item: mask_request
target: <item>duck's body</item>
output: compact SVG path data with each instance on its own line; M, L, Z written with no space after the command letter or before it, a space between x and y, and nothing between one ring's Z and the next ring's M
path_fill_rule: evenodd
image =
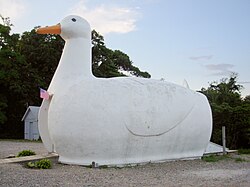
M212 120L210 107L206 98L201 94L177 85L163 81L153 80L138 78L115 78L105 79L93 77L91 71L90 38L88 35L88 39L84 38L77 38L66 40L66 46L57 70L50 85L49 90L54 95L51 101L43 101L39 115L39 125L41 136L47 149L51 151L52 143L59 156L59 160L64 163L86 165L88 165L94 162L100 165L119 165L159 161L171 159L180 159L201 157L210 139L212 128Z

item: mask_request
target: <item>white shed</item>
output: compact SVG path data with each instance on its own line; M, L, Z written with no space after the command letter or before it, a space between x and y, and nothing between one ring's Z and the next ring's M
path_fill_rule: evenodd
M23 122L24 120L24 139L33 140L38 140L39 138L38 121L38 116L39 108L41 107L35 106L29 106L26 111L22 119Z

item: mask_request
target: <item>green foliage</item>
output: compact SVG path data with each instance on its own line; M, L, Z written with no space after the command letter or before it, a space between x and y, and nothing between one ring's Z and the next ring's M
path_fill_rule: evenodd
M20 53L19 48L20 36L17 34L10 34L11 24L6 19L4 25L0 24L0 68L0 88L1 92L0 97L0 130L2 138L6 138L5 134L10 134L14 135L18 137L21 133L23 128L20 120L25 109L25 105L27 101L25 101L25 96L26 98L30 97L27 93L27 84L25 84L25 80L27 76L28 69L27 64L22 54Z
M201 92L205 94L210 102L211 103L215 103L218 105L220 105L224 103L228 103L231 106L238 106L241 102L240 90L242 89L242 85L236 84L237 80L237 74L233 73L234 74L231 74L229 78L225 78L221 79L220 83L216 82L211 83L208 89L202 88Z
M230 157L227 155L211 155L207 156L203 156L202 159L203 161L210 162L216 162L222 160L228 159Z
M6 97L2 94L0 94L0 125L5 123L7 120L5 109L6 109L8 105L7 106L7 101Z
M213 117L213 124L212 141L216 143L221 144L222 143L221 134L221 130L222 126L226 126L226 138L227 146L232 149L243 148L250 148L250 107L249 96L242 100L240 93L242 86L236 83L237 81L237 74L232 74L229 78L225 78L220 81L220 83L215 82L210 84L210 86L206 89L202 88L201 92L206 95L210 103L212 109Z
M35 166L40 169L50 169L52 166L51 161L48 159L44 159L40 160L36 162L35 161Z
M33 151L29 150L24 150L20 152L19 152L17 156L17 157L21 157L28 156L35 155L37 154Z
M244 102L248 104L250 104L250 95L248 95L244 98Z
M114 50L114 51L106 47L104 42L104 38L99 33L94 30L92 32L92 45L93 43L92 52L93 56L92 60L93 70L93 74L97 77L103 77L108 78L112 77L125 76L125 75L119 72L119 70L130 71L132 75L139 77L150 78L151 76L148 72L144 72L140 71L137 67L133 66L131 61L128 55L119 50Z
M34 162L28 162L26 166L29 168L35 168L35 166L36 166Z
M44 159L34 162L29 162L25 165L29 168L33 168L44 169L50 169L52 168L52 164L50 160L48 159Z
M203 161L208 162L217 162L223 160L234 160L236 162L247 162L249 161L244 158L238 157L235 158L234 156L226 155L210 155L208 156L203 156L202 159Z
M246 162L248 160L241 158L235 158L235 161L238 162Z
M240 154L250 154L250 149L239 149L238 152Z

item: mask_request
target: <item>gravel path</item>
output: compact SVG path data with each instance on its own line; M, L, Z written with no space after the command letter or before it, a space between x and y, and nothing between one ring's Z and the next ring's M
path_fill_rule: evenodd
M0 159L5 158L11 154L17 155L20 151L26 150L30 150L35 151L36 154L47 154L48 152L45 148L41 142L31 141L11 141L0 140Z
M128 167L120 169L113 168L103 169L95 169L78 166L66 165L54 163L52 169L44 170L24 168L22 164L0 164L0 185L5 187L12 186L72 186L144 186L250 186L250 160L249 155L244 157L245 159L249 159L249 161L241 162L236 162L235 159L227 159L213 163L200 160L184 161L175 161L156 164L149 164L142 166L132 167ZM12 153L12 155L24 149L30 149L38 153L46 153L46 152L41 143L19 142L0 141L0 146L1 156Z

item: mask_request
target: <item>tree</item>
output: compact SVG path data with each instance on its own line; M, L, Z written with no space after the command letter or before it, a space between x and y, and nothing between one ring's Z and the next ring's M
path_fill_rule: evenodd
M250 103L250 95L248 95L244 98L244 102L249 103Z
M92 46L93 44L92 52L93 56L92 60L93 70L93 74L97 77L104 77L108 78L110 77L125 76L120 70L130 71L132 75L139 77L150 78L151 76L148 72L144 72L140 71L137 67L133 66L131 61L128 55L119 50L114 50L114 51L106 47L104 42L104 38L99 33L94 30L92 32Z
M23 111L22 108L24 104L24 100L20 99L25 95L26 89L22 82L22 78L26 76L25 73L27 69L26 63L22 55L17 51L18 47L19 35L17 34L10 34L11 26L8 18L2 18L4 24L0 24L0 68L1 66L0 73L0 88L1 92L0 97L0 125L1 123L0 129L2 134L6 134L7 131L11 131L14 134L18 135L22 126L15 125L14 127L7 124L12 123L16 123L20 125L19 121L21 116L19 110Z
M48 34L46 35L39 35L35 32L35 28L30 32L25 32L23 33L19 42L19 51L24 57L28 65L29 73L28 84L37 91L39 87L47 88L51 80L60 59L64 44L64 42L60 36ZM34 80L31 84L30 80Z
M227 142L227 146L233 149L240 148L240 147L245 148L249 148L250 142L250 103L247 96L246 100L242 100L240 93L240 89L244 86L237 84L237 74L233 74L228 78L223 78L219 83L215 82L211 83L207 89L203 88L201 90L202 93L206 95L210 103L212 109L213 117L213 124L212 141L221 144L221 130L222 126L226 126Z
M225 78L221 79L220 83L216 82L211 83L207 89L202 88L201 91L203 93L206 95L211 103L215 103L219 104L228 103L231 105L229 106L236 106L241 103L241 99L240 90L241 90L243 86L238 84L237 83L237 74L233 73L229 78Z

